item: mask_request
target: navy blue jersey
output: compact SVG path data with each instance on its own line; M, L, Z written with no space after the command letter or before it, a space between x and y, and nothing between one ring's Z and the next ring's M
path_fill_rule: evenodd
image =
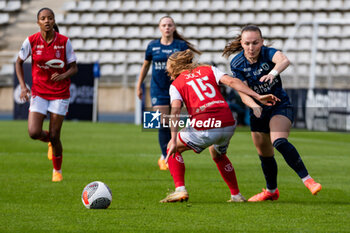
M152 61L152 68L151 91L151 96L166 97L170 98L169 95L169 89L171 82L170 78L166 72L166 63L169 56L175 52L179 51L183 51L189 48L185 41L177 39L174 39L170 45L164 45L160 43L160 39L157 39L150 42L147 47L145 55L145 60Z
M272 83L266 82L260 82L259 80L262 76L266 75L273 69L275 65L272 61L272 58L277 51L276 49L263 46L262 48L257 62L251 65L244 55L244 51L241 52L234 57L230 63L231 69L233 76L238 78L243 81L247 82L249 87L253 90L259 94L272 94L281 99L281 102L276 104L290 104L289 98L286 92L282 87L281 79L279 75L274 78ZM262 106L258 101L257 103Z

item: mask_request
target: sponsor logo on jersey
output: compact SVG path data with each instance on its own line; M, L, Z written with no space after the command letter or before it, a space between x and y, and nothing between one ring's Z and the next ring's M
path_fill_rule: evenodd
M173 50L167 50L163 49L162 52L164 53L168 53L168 54L173 52Z
M154 62L155 71L156 70L165 70L166 68L166 62Z
M268 63L264 63L261 65L262 69L266 70L266 71L270 69L270 65L269 67Z
M60 50L56 50L55 56L57 57L55 58L60 58L61 55Z
M153 46L152 51L160 50L160 47L154 47Z
M53 59L45 63L46 65L52 68L63 68L65 64L64 61L57 59Z
M57 68L63 68L65 64L65 62L61 60L57 59L53 59L51 60L46 62L45 65L46 66L42 66L38 64L37 65L38 67L42 69Z
M41 54L42 56L42 50L36 50L36 54L40 56Z
M55 49L64 49L64 46L59 46L55 45L54 48Z
M277 78L273 79L272 83L270 84L269 82L261 83L263 84L258 84L253 86L252 89L259 94L266 94L271 93L273 87L278 83L279 83L279 79L275 79Z
M44 48L44 45L37 45L36 47L37 49L41 49Z

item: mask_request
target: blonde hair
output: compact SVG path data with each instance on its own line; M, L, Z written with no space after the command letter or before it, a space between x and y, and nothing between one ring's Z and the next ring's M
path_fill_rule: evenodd
M202 54L201 53L198 49L194 48L196 47L186 39L179 33L178 32L176 28L176 25L174 19L170 16L166 15L166 16L161 17L159 21L159 25L160 23L164 18L168 18L172 21L175 26L175 30L173 34L173 38L176 39L177 39L181 40L185 42L189 48L189 49L198 54Z
M189 71L190 73L196 68L200 66L210 66L205 64L200 64L196 62L194 62L194 58L195 56L192 50L188 49L187 50L174 53L168 58L167 63L167 71L172 80L175 80L181 73L185 71Z
M222 54L223 57L227 58L231 55L237 52L239 52L243 50L243 48L241 45L241 43L242 33L246 31L252 31L259 32L259 33L262 39L262 34L260 29L258 26L254 25L246 25L241 31L239 35L237 35L235 39L226 45Z

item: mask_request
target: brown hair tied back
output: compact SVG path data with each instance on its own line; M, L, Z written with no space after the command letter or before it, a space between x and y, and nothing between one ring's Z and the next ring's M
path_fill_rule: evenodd
M262 34L261 31L259 27L255 25L246 25L241 31L239 35L237 35L235 39L226 45L222 54L225 58L227 58L234 53L242 51L243 49L241 45L241 41L242 33L246 31L252 31L259 32L259 33L262 38Z
M178 77L181 73L187 70L191 72L194 69L201 65L193 61L195 55L194 54L190 49L187 49L187 50L174 53L168 59L167 64L169 68L167 71L172 80L173 80Z

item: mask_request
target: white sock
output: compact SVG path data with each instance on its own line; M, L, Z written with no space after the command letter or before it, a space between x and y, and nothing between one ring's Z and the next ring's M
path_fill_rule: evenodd
M307 177L302 178L303 183L304 182L309 179L311 179L313 178L309 175L305 176Z
M275 189L269 189L267 188L266 190L271 193L274 193L275 192L277 188Z
M176 188L175 191L180 192L187 191L185 187L186 186L180 186Z
M232 195L231 193L231 198L240 197L242 195L239 193L235 195Z
M53 172L57 171L58 172L62 174L62 170L59 170L53 169Z

